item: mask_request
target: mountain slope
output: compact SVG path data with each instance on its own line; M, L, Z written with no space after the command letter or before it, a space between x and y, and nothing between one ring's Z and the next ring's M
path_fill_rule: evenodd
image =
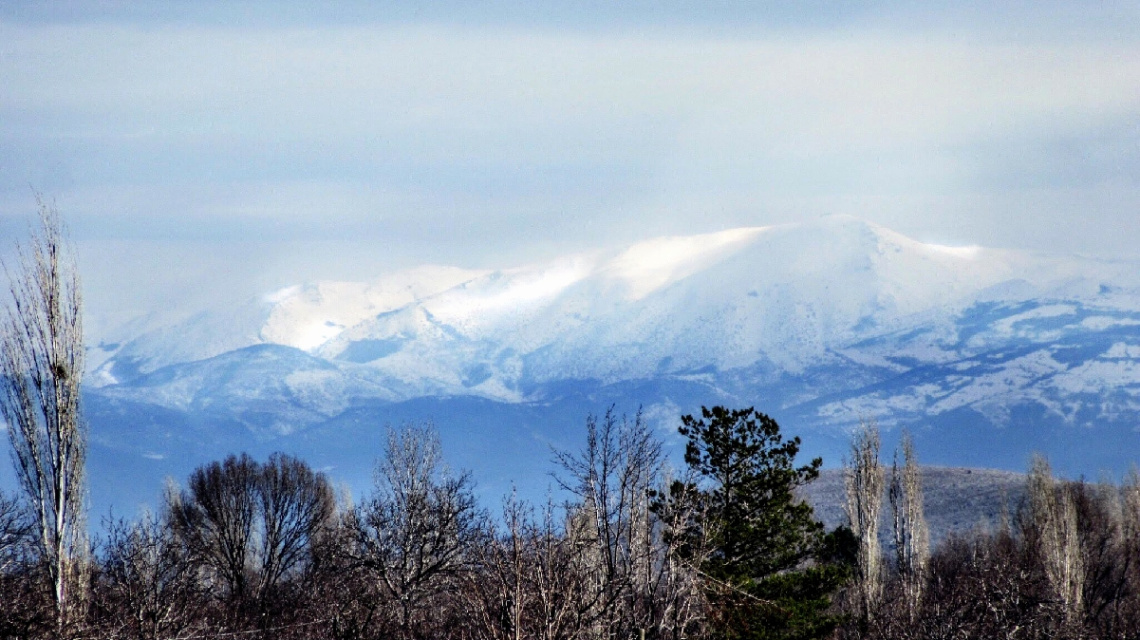
M421 390L409 397L445 392L480 395L510 401L526 400L526 385L564 379L626 380L708 367L726 370L767 362L788 372L802 371L838 348L862 356L849 346L903 331L925 330L927 339L902 345L926 361L939 358L940 332L956 330L946 322L985 301L1034 300L1046 296L1095 302L1113 309L1137 309L1137 279L1130 265L1053 259L1006 251L926 245L848 217L835 217L810 225L739 229L700 236L651 240L618 252L572 256L540 265L489 273L435 267L403 272L368 283L322 283L292 287L251 302L243 308L206 312L176 326L158 328L127 341L97 366L96 382L114 384L170 364L198 360L255 344L281 344L327 359L366 365ZM1016 339L1020 320L1012 316L981 338Z
M504 477L488 460L522 469L546 452L544 442L612 403L629 412L642 405L667 435L681 414L709 404L757 405L838 464L847 427L869 416L888 429L910 427L931 464L1022 467L1032 449L1051 453L1059 470L1094 476L1102 469L1126 470L1140 450L1140 264L926 244L846 216L808 224L738 229L697 236L653 239L624 249L567 256L536 265L487 272L430 266L390 274L365 283L315 283L286 288L234 308L204 311L184 321L130 333L94 352L88 407L93 433L144 434L127 445L107 436L100 445L128 455L166 456L214 431L236 446L321 448L322 442L367 440L387 421L415 418L412 407L445 425L459 448L492 449L496 433L464 427L466 418L522 436L516 457L473 459L495 478Z

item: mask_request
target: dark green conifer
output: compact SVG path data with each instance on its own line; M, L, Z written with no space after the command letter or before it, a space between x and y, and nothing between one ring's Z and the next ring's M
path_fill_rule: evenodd
M688 439L684 460L699 479L692 483L675 483L669 498L661 501L660 509L669 501L692 500L700 504L692 512L702 514L689 523L689 530L673 533L689 538L693 544L680 546L693 552L698 544L704 546L699 569L706 576L711 607L709 623L715 638L820 638L829 635L840 620L827 612L831 595L850 577L854 540L846 528L825 534L823 525L815 519L812 508L794 494L796 488L818 477L822 461L818 457L802 467L794 464L801 445L798 437L784 441L775 420L750 408L736 411L719 407L703 408L701 419L683 415L680 433Z

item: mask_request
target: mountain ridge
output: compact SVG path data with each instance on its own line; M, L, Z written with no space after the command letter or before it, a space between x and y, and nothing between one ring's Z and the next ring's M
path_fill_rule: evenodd
M1076 475L1128 469L1140 447L1140 269L1137 263L925 244L848 216L805 224L735 229L697 236L654 239L622 249L580 253L514 269L472 270L435 266L400 271L365 282L301 284L254 298L242 307L203 311L184 322L132 333L92 351L93 376L86 391L93 433L146 434L142 442L118 443L109 435L99 441L118 456L174 456L195 439L217 437L233 446L294 448L329 461L356 454L346 447L320 452L326 442L366 441L389 422L433 418L457 447L492 451L494 438L507 433L521 449L514 455L471 459L487 478L536 473L548 443L611 405L652 415L664 435L674 433L678 416L711 404L756 405L835 463L842 457L849 428L872 417L891 435L908 427L933 464L1023 469L1031 450L1053 455L1059 470Z
M492 372L483 393L507 401L522 401L513 388L524 366L533 379L592 378L613 381L712 365L726 370L768 359L792 371L832 348L907 326L907 320L935 309L961 306L995 286L1015 287L1023 280L1012 276L1042 273L1040 260L1016 252L922 244L888 230L842 216L815 225L743 228L698 236L653 239L604 256L597 252L560 258L535 266L485 272L434 267L402 271L369 283L320 283L294 286L266 295L241 309L204 312L179 325L154 329L95 359L95 385L119 383L112 361L131 361L143 373L173 363L198 360L252 344L273 343L295 347L330 360L370 364L395 377L419 376L445 385L454 393L478 393L480 384L454 372L479 366ZM424 396L438 392L439 384L426 387ZM755 281L740 275L760 271Z

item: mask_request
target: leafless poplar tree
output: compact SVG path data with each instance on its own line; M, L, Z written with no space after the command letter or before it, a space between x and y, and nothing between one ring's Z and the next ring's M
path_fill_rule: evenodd
M861 614L866 621L872 618L882 594L883 584L883 569L881 545L879 539L880 518L884 485L884 471L879 461L880 437L876 422L861 420L859 428L854 435L851 447L851 458L848 462L845 476L847 497L845 509L851 523L852 530L859 542L856 592Z
M643 609L652 551L648 503L661 459L660 447L649 435L639 415L635 421L618 420L611 409L600 423L592 416L587 419L587 442L580 454L559 453L556 458L570 477L559 481L563 487L577 496L580 502L571 516L568 535L580 538L590 546L590 563L597 573L598 592L590 599L596 606L597 623L609 634L628 635L628 630L618 629L624 623L632 623L634 614L644 619L646 611L621 611L627 607Z
M84 367L82 300L78 271L57 208L40 200L38 229L32 232L29 248L17 245L18 270L14 273L4 266L12 296L0 329L0 414L8 426L17 478L32 511L36 547L48 579L60 632L82 607L84 578L89 552L85 526L85 463L87 447L86 432L80 413L80 390Z
M1065 485L1060 485L1054 480L1049 463L1044 457L1038 455L1033 458L1028 480L1028 490L1031 521L1035 531L1040 558L1049 582L1063 605L1066 622L1070 624L1077 622L1083 608L1084 576L1083 556L1081 551L1076 508L1072 494Z
M923 491L919 468L917 464L913 441L909 433L904 433L902 443L904 463L900 474L896 453L889 493L894 521L894 541L897 566L908 616L912 622L917 614L925 582L925 574L929 559L929 535L923 507Z
M530 614L533 598L528 584L533 557L530 542L525 532L531 526L533 517L529 506L520 502L513 490L504 501L502 513L502 529L489 521L487 534L479 544L473 545L471 552L478 570L467 575L462 589L472 621L478 627L475 636L492 640L521 640L525 637L536 637L529 633Z

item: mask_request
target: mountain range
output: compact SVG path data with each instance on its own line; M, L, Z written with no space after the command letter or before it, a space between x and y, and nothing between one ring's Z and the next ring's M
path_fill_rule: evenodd
M679 415L713 404L757 407L803 438L805 453L839 465L851 426L872 419L884 429L888 450L903 427L913 431L924 463L1023 469L1031 451L1044 451L1062 473L1093 476L1125 470L1140 456L1140 263L924 243L852 217L833 216L810 223L734 229L694 236L656 238L624 248L575 254L532 265L492 271L425 265L362 282L312 282L268 293L236 307L203 310L186 318L139 318L90 349L85 406L91 429L94 501L133 486L140 501L156 496L164 474L180 478L197 464L235 450L296 452L358 490L367 487L372 460L381 453L385 424L433 419L452 465L472 469L488 496L502 495L513 484L540 498L549 487L550 449L577 447L585 418L614 406L619 413L641 411L674 446Z

